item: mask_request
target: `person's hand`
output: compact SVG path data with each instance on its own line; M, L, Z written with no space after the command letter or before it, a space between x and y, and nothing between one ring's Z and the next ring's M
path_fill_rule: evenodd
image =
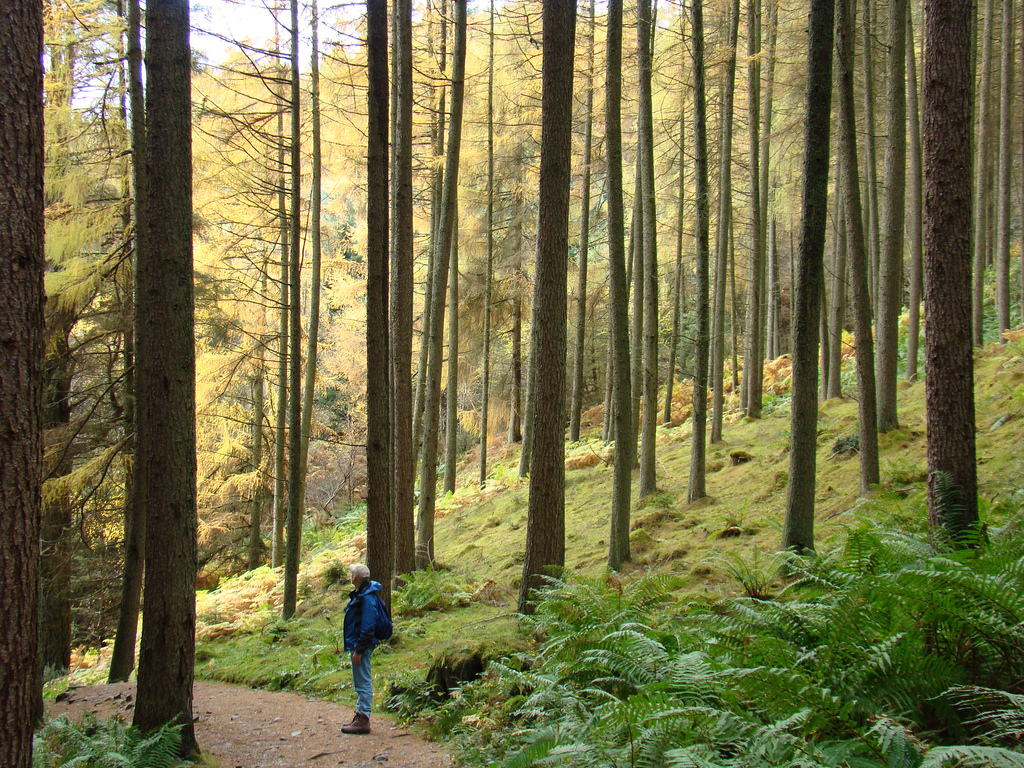
M361 664L362 654L357 652L353 653L351 658L353 665L357 665Z

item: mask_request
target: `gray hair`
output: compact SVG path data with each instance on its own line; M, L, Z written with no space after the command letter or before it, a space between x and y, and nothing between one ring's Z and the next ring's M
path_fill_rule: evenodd
M357 577L361 579L369 579L370 575L370 571L366 565L361 563L354 563L349 566L350 577Z

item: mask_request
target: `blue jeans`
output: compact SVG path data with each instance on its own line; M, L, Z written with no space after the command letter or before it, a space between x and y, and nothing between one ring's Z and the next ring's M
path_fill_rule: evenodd
M368 648L361 656L361 662L357 665L353 660L352 667L354 686L357 696L356 710L368 717L371 711L373 694L372 687L371 665L370 663L372 648Z

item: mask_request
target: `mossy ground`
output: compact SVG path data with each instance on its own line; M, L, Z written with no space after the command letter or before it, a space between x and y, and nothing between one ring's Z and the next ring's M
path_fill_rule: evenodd
M760 420L744 419L737 411L727 414L723 441L708 447L707 499L686 504L690 457L690 424L659 428L657 452L658 493L633 505L632 560L622 571L626 577L652 571L676 575L682 598L714 598L739 591L736 572L757 570L756 555L778 549L788 481L789 403L773 396L769 412ZM517 478L518 449L491 458L489 481L483 490L476 488L477 458L466 458L457 492L438 501L435 548L440 570L476 596L466 606L395 617L396 639L374 657L374 671L381 691L391 682L423 677L433 661L444 654L470 649L510 652L529 646L531 639L514 612L522 565L528 513L528 480ZM347 592L341 565L359 556L360 522L352 518L340 526L307 534L298 616L289 622L276 621L276 601L269 593L247 604L248 619L233 617L240 626L198 643L197 676L261 687L298 689L326 698L345 700L352 697L350 672L341 649L341 623ZM899 385L899 428L880 436L881 485L867 499L859 497L858 456L831 453L836 440L857 433L857 403L849 398L824 402L819 409L815 535L820 548L828 549L867 514L911 526L924 525L926 464L924 383L920 381ZM990 525L1024 508L1024 342L989 347L976 358L977 455L983 514ZM594 577L605 572L612 478L611 454L595 430L568 448L566 472L566 562L568 571ZM200 599L209 611L233 613L230 582ZM750 459L736 464L729 456L740 450Z

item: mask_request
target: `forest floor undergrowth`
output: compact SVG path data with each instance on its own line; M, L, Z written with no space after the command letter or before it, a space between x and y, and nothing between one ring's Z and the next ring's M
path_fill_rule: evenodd
M193 711L196 718L196 734L206 764L214 768L316 768L388 766L392 768L448 768L452 763L438 744L429 742L381 715L374 714L371 735L345 735L340 728L351 719L352 710L339 704L289 692L272 692L219 683L197 682L194 687ZM123 683L74 687L47 704L47 716L53 717L64 715L76 720L90 713L100 719L121 717L130 722L135 692L135 683Z

